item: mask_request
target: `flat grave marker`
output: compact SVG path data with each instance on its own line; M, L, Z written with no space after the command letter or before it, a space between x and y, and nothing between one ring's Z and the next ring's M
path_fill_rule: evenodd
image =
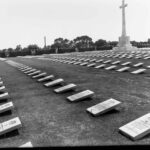
M99 59L101 60L97 60L96 63L103 62L103 59Z
M57 79L52 81L45 84L43 85L47 87L58 85L62 83L63 81L64 83L64 80L60 78L61 79Z
M100 65L99 65L95 67L96 69L103 68L107 65L106 64L102 64Z
M92 64L87 65L87 67L92 67L96 65L96 63L92 63Z
M1 86L0 89L1 92L6 90L5 86Z
M0 106L0 113L7 112L5 111L11 110L15 107L14 106L12 102L8 102L6 103L5 103L1 105Z
M83 99L91 97L94 95L94 92L89 90L85 90L85 91L80 92L76 94L72 95L66 98L68 99L68 100L72 102L77 101L83 100Z
M114 64L118 64L122 61L116 61L111 63L111 64L116 65Z
M74 65L78 65L79 64L83 62L75 62Z
M109 63L113 60L108 60L103 62L104 64Z
M0 100L7 99L9 96L8 92L4 92L6 93L0 94Z
M131 64L131 62L126 62L124 63L120 64L123 66L125 66Z
M30 142L28 142L24 144L18 147L28 148L26 147L33 147L32 143Z
M31 67L24 69L20 69L20 71L25 72L32 69Z
M76 85L71 83L71 84L66 85L62 87L55 89L54 88L54 92L58 93L62 93L67 91L72 90L76 88Z
M80 64L82 66L84 66L88 64L88 62L85 62Z
M134 74L138 74L143 73L147 70L145 69L139 69L137 70L136 70L130 73Z
M121 102L116 100L112 98L109 99L105 101L95 105L89 108L87 108L87 111L91 113L92 115L97 116L101 114L105 113L113 109L118 106Z
M110 66L104 69L107 70L112 70L116 68L118 66L115 65L111 65L113 66Z
M119 128L119 131L133 140L137 140L145 136L150 133L150 113L149 113L145 115L135 120L134 120L131 122Z
M2 123L0 123L0 135L2 135L9 132L20 128L21 127L22 127L20 119L17 117L12 119L11 119Z
M37 75L31 77L33 78L36 79L34 78L39 78L47 75L47 74L48 73L44 72Z
M134 67L138 67L143 66L144 63L140 62L142 63L138 63L134 65L132 66Z
M118 72L122 72L126 71L130 69L130 67L125 67L121 68L117 70Z
M30 76L33 76L42 72L39 70L28 74L26 75Z
M27 74L35 71L38 69L32 69L30 70L29 70L23 73Z

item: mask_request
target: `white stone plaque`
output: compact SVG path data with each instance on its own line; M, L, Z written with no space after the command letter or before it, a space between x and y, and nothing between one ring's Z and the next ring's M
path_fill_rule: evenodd
M94 92L89 90L84 90L86 91L83 91L79 93L72 95L66 98L68 99L68 100L72 102L81 100L87 98L88 98L94 95Z
M31 76L41 73L41 71L39 70L28 74L26 75Z
M103 62L103 59L98 60L96 61L97 63L102 62Z
M12 110L14 107L12 102L7 102L7 103L0 105L0 113L7 112L5 111Z
M149 113L145 115L125 125L119 128L119 131L131 138L133 140L137 140L141 138L150 133L150 113Z
M85 62L80 64L82 66L84 66L88 64L88 62Z
M29 70L34 69L30 67L22 70L19 71L25 72Z
M113 66L110 66L104 69L107 70L112 70L116 68L118 66L115 65L111 65Z
M130 67L125 67L121 68L117 70L118 72L122 72L126 71L130 69Z
M20 146L21 147L25 148L29 147L33 147L33 146L31 142L28 142Z
M10 97L9 96L8 92L4 92L6 93L0 94L0 100L6 99Z
M4 134L9 132L20 128L21 127L22 127L20 119L17 117L15 118L14 118L10 120L4 122L0 124L0 135Z
M39 82L43 82L54 78L54 75L50 75L48 76L47 76L43 78L38 79L37 81Z
M5 86L1 86L0 89L1 92L6 90Z
M59 93L65 92L76 88L76 85L71 83L71 84L66 85L62 87L55 89L54 92Z
M122 64L121 65L125 66L131 64L131 62L126 62Z
M130 73L134 74L138 74L143 73L147 70L145 69L139 69L137 70L136 70Z
M101 114L105 113L113 109L118 106L121 102L118 101L114 99L111 98L107 100L98 104L93 106L89 108L87 108L87 111L91 113L92 115L97 116Z
M33 78L38 78L48 75L46 74L48 73L44 72L37 75L31 77Z
M144 63L140 62L142 63L138 63L132 66L137 67L143 66Z
M23 73L27 74L35 71L38 69L32 69L30 70L29 70Z
M45 84L43 84L47 87L54 86L62 83L63 81L64 83L64 80L60 78L61 79L57 79L53 81L49 82Z
M103 62L105 65L105 63L109 63L113 60L108 60Z
M87 67L91 67L96 65L96 63L92 63L92 64L87 65Z
M95 67L96 69L103 68L107 65L106 64L102 64L100 65L99 65Z
M111 63L111 64L116 65L114 64L118 64L122 61L116 61Z
M74 65L78 65L79 64L83 62L75 62Z

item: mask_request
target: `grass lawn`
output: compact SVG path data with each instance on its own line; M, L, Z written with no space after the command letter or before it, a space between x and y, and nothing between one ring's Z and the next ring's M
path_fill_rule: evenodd
M49 75L53 74L57 78L64 78L65 84L69 83L73 83L77 85L77 90L74 92L69 92L62 94L57 94L52 91L57 87L51 87L47 88L43 86L43 83L39 83L34 79L24 74L16 68L13 67L4 62L0 61L0 75L10 95L10 99L14 104L15 107L11 114L7 114L0 116L0 123L13 117L18 116L22 123L22 128L20 128L18 133L12 133L0 138L0 146L3 147L19 146L29 141L31 141L33 145L37 147L44 146L78 146L85 145L83 146L96 145L125 145L150 144L150 135L147 136L137 141L132 141L118 132L118 128L137 118L150 112L150 83L149 70L147 74L135 75L128 73L130 72L120 73L113 71L109 71L102 69L96 69L92 67L88 67L76 65L66 64L44 60L40 60L36 58L24 58L18 57L16 58L7 58L10 60L21 63L48 73ZM86 112L86 108L87 108L110 98L113 98L122 102L122 104L117 109L103 115L96 117L92 116ZM79 91L86 90L86 88L95 92L93 99L74 103L67 101L66 97L71 95ZM149 60L142 60L148 65ZM127 59L129 61L131 60L137 62L137 60ZM126 59L122 59L120 60L126 61ZM117 61L117 58L113 59Z

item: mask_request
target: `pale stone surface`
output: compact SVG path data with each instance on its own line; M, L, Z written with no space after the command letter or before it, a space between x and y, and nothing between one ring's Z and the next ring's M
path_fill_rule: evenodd
M111 63L111 64L116 65L114 64L118 64L122 61L116 61Z
M95 67L96 69L103 68L107 65L106 64L102 64L100 65L99 65Z
M105 63L109 63L113 60L108 60L103 62L105 65Z
M20 69L20 71L25 72L32 69L31 67L24 69Z
M131 64L131 62L126 62L124 63L120 64L123 66L125 66Z
M38 69L31 69L31 70L24 72L26 74L36 71Z
M143 66L144 63L140 62L141 63L138 63L132 66L136 67Z
M1 86L0 89L1 92L6 90L5 86Z
M31 76L41 73L41 71L39 70L28 74L26 75Z
M104 69L107 70L111 70L116 68L118 66L115 65L111 65L113 66L110 66Z
M74 84L69 84L67 85L66 85L62 87L55 89L54 92L59 93L65 92L71 90L71 89L75 89L76 87L76 85Z
M6 111L11 110L15 107L14 106L12 102L7 102L7 103L0 105L0 113L2 113Z
M92 115L96 116L102 114L111 110L118 106L121 102L118 101L114 99L111 98L107 100L98 104L93 106L89 108L87 108L87 111L91 113Z
M122 72L126 71L130 69L130 67L125 67L121 68L117 70L118 72Z
M43 73L41 73L32 77L33 78L37 78L42 77L47 75L46 71L45 73L44 71Z
M96 65L96 63L92 63L92 64L87 65L87 67L91 67Z
M60 78L61 79L57 79L53 81L49 82L45 84L43 84L47 87L57 85L63 82L64 82L64 80Z
M0 100L9 98L9 96L8 92L4 92L6 93L0 94Z
M137 70L136 70L130 73L134 74L138 74L143 73L147 70L145 69L139 69Z
M102 62L103 62L103 59L98 60L96 61L97 63Z
M77 101L90 97L94 95L94 92L89 90L84 90L86 91L83 91L79 93L72 95L66 98L70 101L73 102L73 101Z
M150 113L149 113L145 115L125 125L119 128L119 131L131 138L133 140L137 140L141 138L150 133Z
M33 147L32 143L30 142L28 142L24 144L18 147L28 148L26 147Z
M80 64L82 66L84 66L88 64L88 62L85 62Z
M17 117L12 119L11 119L0 124L0 135L4 134L8 132L12 131L16 129L20 129L18 128L22 127L20 119Z

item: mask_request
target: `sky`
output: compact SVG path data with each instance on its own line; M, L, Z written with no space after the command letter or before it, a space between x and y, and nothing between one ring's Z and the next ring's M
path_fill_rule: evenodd
M72 40L78 36L87 35L91 37L94 42L99 39L104 39L108 41L118 41L118 37L121 35L122 25L122 13L120 7L123 0L0 0L0 49L8 48L12 47L13 48L20 44L23 48L31 44L36 44L41 47L45 46L44 45L44 36L46 36L47 41L47 45L51 45L55 39L60 37L65 38ZM143 41L147 41L150 36L150 0L125 0L128 5L126 9L127 36L130 36L130 40Z

